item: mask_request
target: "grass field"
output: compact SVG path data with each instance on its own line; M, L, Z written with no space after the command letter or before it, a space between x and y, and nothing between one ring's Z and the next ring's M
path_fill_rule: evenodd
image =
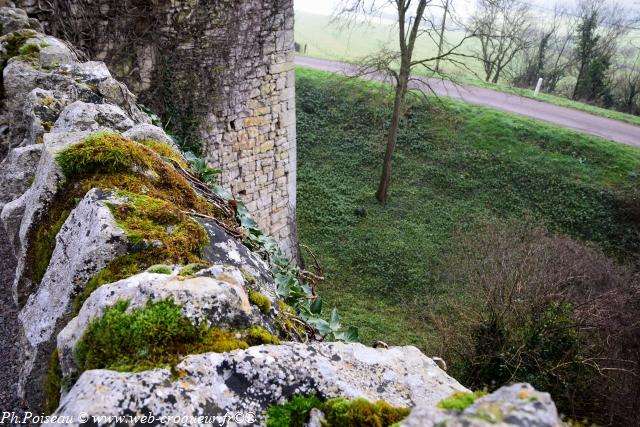
M382 45L393 48L397 47L397 37L394 29L383 23L374 23L351 29L344 29L331 23L331 17L300 12L296 12L295 38L297 42L307 47L307 55L320 58L350 62L374 52ZM461 83L488 88L507 93L533 98L533 89L525 89L513 87L505 83L493 84L483 81L481 63L476 60L465 60L466 68L443 63L443 72ZM541 93L536 99L553 104L579 110L640 126L640 117L571 100L563 97ZM437 54L436 44L428 38L421 38L416 48L415 58L431 57ZM463 33L450 31L446 36L450 43L457 43L464 37ZM459 52L467 54L471 53L475 45L474 40L468 40ZM428 75L428 73L415 70L418 74Z
M297 69L299 183L298 192L298 223L301 241L311 247L319 257L327 278L320 291L328 305L338 307L346 324L358 326L364 343L382 340L391 344L414 344L430 355L434 348L432 332L424 317L430 294L438 279L435 273L442 258L454 250L456 231L472 231L483 224L519 221L526 217L551 229L599 246L612 256L624 258L640 253L639 228L627 212L628 203L637 199L634 191L640 180L640 150L534 122L504 113L451 101L438 101L429 106L414 103L402 127L394 160L394 170L388 205L382 206L373 198L380 172L385 132L389 114L389 101L380 85L358 81L344 82L321 72Z

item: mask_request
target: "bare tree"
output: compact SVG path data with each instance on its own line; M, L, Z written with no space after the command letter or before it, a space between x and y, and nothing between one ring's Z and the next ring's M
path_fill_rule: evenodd
M519 53L514 61L512 83L517 86L524 87L533 87L540 77L544 78L546 91L553 92L559 82L569 71L571 63L568 53L571 49L571 45L574 29L574 21L570 20L566 9L555 4L552 19L542 19L531 28L531 43Z
M640 49L633 47L622 51L623 58L635 58L632 63L626 63L621 65L614 81L615 85L614 89L618 99L618 108L624 112L632 114L640 114Z
M478 0L477 8L471 19L471 27L480 44L480 48L477 51L478 56L482 61L487 82L497 83L505 69L509 66L516 56L530 45L531 23L528 4L517 0Z
M360 68L360 74L383 74L390 78L395 90L393 113L388 133L382 173L376 196L380 202L385 203L387 199L392 170L392 160L398 136L398 131L406 104L406 99L413 73L418 66L435 72L431 64L444 60L464 66L463 62L455 58L464 55L457 50L469 36L463 37L456 45L450 45L444 40L436 56L414 59L415 45L421 37L430 38L435 44L438 37L438 27L431 18L430 7L442 7L436 0L343 0L336 10L336 17L345 18L349 22L355 23L362 19L386 16L394 11L399 44L397 50L384 48L362 60ZM452 4L451 0L446 5Z

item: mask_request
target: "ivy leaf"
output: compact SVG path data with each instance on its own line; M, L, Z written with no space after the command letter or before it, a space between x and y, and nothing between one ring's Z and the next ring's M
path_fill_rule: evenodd
M336 340L341 341L348 342L346 343L358 342L359 338L359 333L358 329L352 326L343 331L334 332L334 336Z
M332 331L339 331L341 328L340 321L340 317L336 308L335 307L332 311L330 320L329 324Z
M331 328L329 323L323 319L316 317L311 317L306 320L310 325L317 329L319 333L321 336L325 336L332 332Z
M316 315L320 315L322 310L322 300L321 298L317 298L311 303L310 310L311 313Z
M284 275L277 275L275 279L278 295L285 299L288 299L291 292L291 282L289 277Z

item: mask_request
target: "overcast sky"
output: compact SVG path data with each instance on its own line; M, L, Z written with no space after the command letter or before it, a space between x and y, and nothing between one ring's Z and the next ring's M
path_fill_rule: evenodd
M339 0L294 0L295 9L300 11L325 15L331 14ZM522 0L534 6L541 7L553 8L557 0ZM640 9L640 0L618 0L617 2L624 5L629 8ZM453 4L459 9L462 5L463 10L465 4L470 6L475 4L476 0L453 0ZM566 0L561 3L571 3L575 0Z

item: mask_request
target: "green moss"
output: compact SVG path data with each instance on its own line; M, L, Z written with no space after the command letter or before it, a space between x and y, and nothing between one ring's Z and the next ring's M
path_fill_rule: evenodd
M50 414L54 412L59 405L62 385L62 373L60 365L59 356L57 349L55 349L51 356L45 387L45 410Z
M158 255L152 258L159 262L170 261L175 264L182 263L201 263L199 255L202 248L208 241L208 236L203 227L171 202L124 191L117 191L117 196L126 198L128 203L109 205L118 225L126 231L129 239L134 244L145 244L149 251ZM161 247L156 247L150 242L161 242Z
M41 124L43 128L46 132L50 132L54 126L54 123L50 121L45 121L41 123Z
M189 166L182 155L168 144L160 141L154 140L142 140L144 141L139 141L139 143L148 147L164 158L174 161L183 169L188 170L190 169Z
M456 392L450 397L439 402L437 406L442 409L449 410L453 410L462 411L474 403L479 398L486 395L487 393L483 391L479 391L475 392Z
M251 345L264 345L262 344L271 345L280 345L280 340L276 337L260 326L254 325L246 332L245 337L246 341Z
M249 290L248 295L250 303L258 307L263 314L269 314L271 310L271 302L269 298L259 292L253 290Z
M118 195L127 199L127 203L109 206L118 225L126 232L132 246L136 248L135 252L117 258L90 280L74 302L74 311L78 313L82 305L94 290L103 285L129 277L159 264L180 264L203 265L204 261L200 257L202 248L208 243L208 237L203 227L171 203L146 196L120 191ZM171 274L171 269L166 270Z
M53 97L51 96L46 96L41 99L40 103L42 106L51 107L56 105L58 101Z
M100 132L89 137L82 142L67 148L57 154L56 159L62 170L67 180L83 180L94 181L96 175L108 175L121 177L126 174L129 178L127 183L113 182L114 188L123 188L121 184L130 185L135 181L151 186L145 194L169 201L182 208L208 214L215 216L219 214L213 207L197 195L184 177L177 172L173 166L164 161L154 149L126 138L116 133ZM159 145L155 144L156 150ZM139 191L128 189L134 192Z
M157 302L149 302L143 307L127 311L129 303L125 301L120 301L106 311L104 315L90 323L75 348L74 353L75 359L80 372L90 369L110 369L120 371L140 371L162 366L175 366L185 355L209 352L223 352L248 348L247 342L237 337L236 333L202 325L196 327L182 313L180 307L170 299Z
M283 405L274 405L268 408L267 413L267 418L266 423L267 427L303 427L307 424L311 410L315 408L319 408L322 404L321 400L315 396L303 397L305 396L295 396Z
M175 260L181 265L199 261L197 256L185 249L203 243L204 230L182 212L193 211L213 216L221 215L211 205L196 194L186 180L171 166L164 161L151 149L114 133L96 133L80 143L61 151L56 158L67 180L58 191L48 206L48 211L30 230L28 240L26 276L34 283L40 282L48 266L55 244L56 235L71 211L91 188L100 188L106 190L123 190L132 196L134 208L142 206L152 198L161 200L145 211L154 210L149 221L140 220L141 213L131 220L132 228L143 227L163 215L162 209L168 209L164 219L171 216L178 219L177 224L183 224L172 232L167 251L146 252L147 256L143 270L154 264ZM156 224L152 231L156 239L164 243L167 239L157 237L161 235L168 236L166 224ZM144 230L132 230L132 237L144 235ZM190 236L184 233L197 229L196 233ZM146 196L134 197L143 192ZM152 241L154 236L147 236Z
M21 50L25 45L27 40L35 36L35 32L31 30L20 30L4 36L0 39L5 50L5 53L0 58L2 62L2 70L7 65L8 60L21 54Z
M164 274L169 275L173 273L173 269L169 266L164 264L157 264L147 269L148 274L149 273Z
M284 405L272 406L267 410L267 427L303 427L308 422L310 413L313 408L317 408L325 414L325 419L322 423L323 427L389 427L400 422L409 415L410 410L406 408L396 408L384 401L372 403L362 398L350 400L339 398L329 400L323 403L315 396L304 397L300 396L295 396Z
M195 275L195 274L204 269L208 268L210 265L203 263L193 263L184 267L179 271L178 275L182 277L186 277Z
M243 278L247 283L252 284L256 284L257 282L254 276L247 271L243 268L240 268L240 272Z
M371 403L365 399L346 400L342 398L338 398L327 401L320 408L325 415L326 419L326 427L361 427L359 426L385 427L389 426L402 420L408 416L410 411L408 408L396 408L384 401L379 401L375 403Z
M46 43L28 43L20 47L19 51L19 55L18 55L21 60L30 61L35 61L39 59L40 55L41 48L48 46Z

